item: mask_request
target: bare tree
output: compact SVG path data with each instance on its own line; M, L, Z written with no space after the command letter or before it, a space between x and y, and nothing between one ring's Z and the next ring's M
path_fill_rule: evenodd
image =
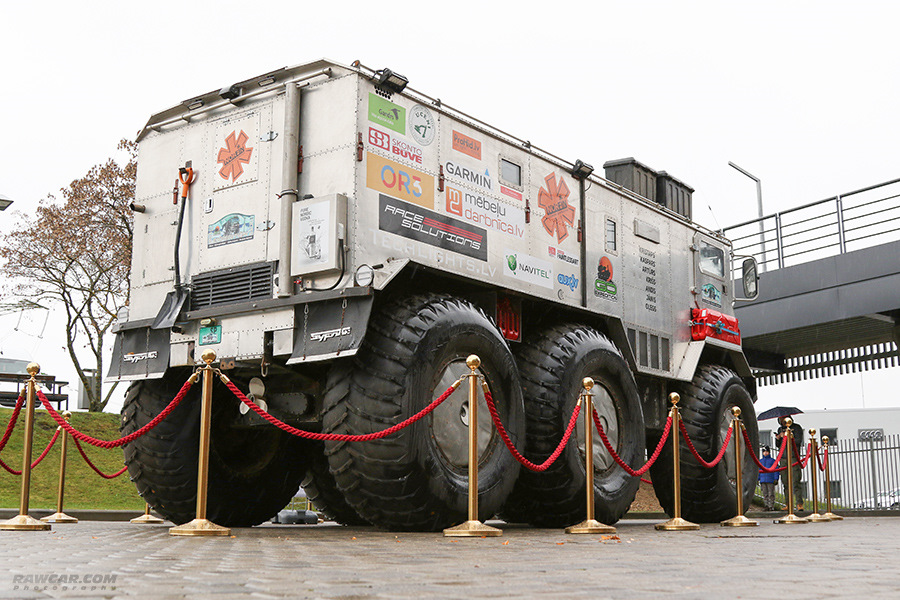
M40 304L61 305L65 311L67 350L90 402L90 411L103 411L116 385L103 396L101 385L104 337L114 322L118 309L128 304L133 219L129 204L134 199L136 167L136 144L122 139L118 148L129 156L123 166L113 159L91 168L86 175L60 190L62 201L51 195L41 201L33 216L21 215L14 231L6 235L0 253L5 262L0 270L12 283L6 285L8 294ZM91 359L83 364L78 351L79 343L90 350ZM94 369L98 377L91 377L87 370Z

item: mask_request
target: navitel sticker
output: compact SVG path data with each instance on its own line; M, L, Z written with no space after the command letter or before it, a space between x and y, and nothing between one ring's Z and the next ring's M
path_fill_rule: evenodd
M409 129L408 136L423 146L428 146L433 142L436 132L436 124L434 119L430 112L426 107L416 104L410 110L408 121Z
M493 186L492 179L489 170L485 169L483 173L477 170L470 169L462 166L452 161L446 161L445 166L445 173L447 177L454 178L461 181L487 190L492 192Z
M404 135L406 134L406 109L383 98L373 93L369 93L368 108L368 116L369 120Z
M574 226L575 210L569 203L568 198L570 191L562 177L557 184L556 174L552 173L545 178L546 188L540 188L538 203L540 207L544 209L545 214L542 218L542 225L549 235L556 235L557 241L561 242L569 236L567 225Z
M478 193L447 186L446 191L446 211L461 217L470 222L523 239L525 234L525 214L523 209L511 206Z
M702 286L701 295L702 301L713 306L721 308L722 304L721 292L714 284L706 284Z
M411 202L430 209L434 209L434 177L391 160L371 153L367 153L367 187L374 190Z
M506 276L528 283L551 289L553 289L553 269L551 263L516 251L506 250L503 271Z
M417 146L390 134L377 129L373 127L369 127L369 133L368 138L371 145L379 148L391 153L398 157L421 165L423 162L423 150Z
M604 256L599 260L597 272L597 279L595 280L594 293L595 297L602 298L613 301L617 301L617 287L613 281L613 269L612 264L608 257Z
M236 213L232 213L223 217L216 222L208 226L208 238L207 247L210 248L245 241L254 238L255 224L255 216Z
M458 220L380 193L379 198L379 229L391 233L440 248L457 252L483 261L487 261L487 231Z
M479 141L455 130L452 130L452 146L453 150L460 152L478 160L482 160L482 143Z

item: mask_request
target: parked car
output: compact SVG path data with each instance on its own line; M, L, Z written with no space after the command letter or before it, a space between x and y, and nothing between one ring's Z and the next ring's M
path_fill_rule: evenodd
M883 509L887 508L892 509L900 509L900 487L896 489L879 493L875 498L869 498L860 502L857 507L863 509Z

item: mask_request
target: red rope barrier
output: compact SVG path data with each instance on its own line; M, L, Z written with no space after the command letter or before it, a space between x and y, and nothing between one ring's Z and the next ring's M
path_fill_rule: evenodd
M821 471L825 471L827 467L828 463L828 449L827 445L822 448L822 452L824 456L824 459L820 459L817 452L816 456L818 466Z
M58 427L57 429L46 447L36 460L31 465L31 469L35 468L41 463L51 450L58 438L60 431ZM14 475L22 475L22 471L14 469L1 460L0 461L0 465L9 472Z
M652 485L652 481L642 478L641 477L641 482Z
M0 438L0 452L5 447L14 429L20 412L24 404L25 396L24 388L19 395L15 406L6 427L6 430L1 440Z
M811 457L811 442L808 443L806 451L806 455L804 458L800 458L800 452L795 442L791 441L793 442L793 449L797 458L797 464L799 464L801 468L806 468L807 465Z
M262 418L289 434L306 439L332 441L345 441L349 442L364 441L369 441L383 438L396 432L416 422L434 410L450 396L457 388L459 383L452 385L439 397L418 413L398 424L378 432L360 435L338 434L324 434L305 431L293 427L264 411L257 405L246 397L231 381L227 381L226 385L237 398Z
M127 465L115 473L110 475L102 472L89 458L82 447L80 443L77 439L73 439L75 445L84 460L97 474L106 479L113 479L123 474L127 469Z
M80 440L96 447L108 449L122 446L145 434L154 428L174 410L183 399L195 381L193 376L187 380L173 400L165 407L161 413L144 426L132 433L116 440L107 441L94 438L77 430L66 421L50 404L43 392L38 390L37 395L52 418L76 440Z
M609 441L608 437L600 421L596 408L593 412L593 420L602 441L607 450L613 458L616 463L631 476L639 477L648 471L652 465L658 458L671 431L672 419L671 414L667 419L663 434L654 452L646 463L639 469L635 470L630 467L616 452ZM649 481L641 480L647 483L652 483Z
M500 419L499 414L493 401L491 393L485 389L484 393L486 402L493 422L497 430L513 457L521 464L530 470L540 472L546 471L558 458L566 446L577 423L577 418L581 409L581 402L577 403L568 424L562 439L554 451L543 463L537 464L532 462L527 459L516 449Z
M710 463L704 460L694 446L689 436L685 425L683 421L679 421L679 426L685 440L687 446L697 461L706 468L713 468L722 460L724 456L731 439L733 431L731 427L729 427L723 444L717 456Z
M781 467L777 467L782 457L787 445L787 439L785 436L782 440L782 444L778 456L773 464L773 467L764 467L757 456L757 451L752 442L747 431L742 426L742 432L748 452L757 466L761 472L770 473L780 472L786 470L787 466Z

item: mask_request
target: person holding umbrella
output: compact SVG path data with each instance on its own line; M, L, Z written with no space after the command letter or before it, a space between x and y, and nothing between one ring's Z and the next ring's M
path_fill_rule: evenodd
M798 454L803 446L803 429L795 420L790 427L796 451L793 457L795 464L791 466L793 485L793 498L797 508L797 512L803 510L803 488L801 480L803 470L798 463L800 458ZM785 424L785 418L790 415L784 415L778 416L778 421L780 426L775 435L775 440L779 447L787 432L787 427ZM787 452L785 452L779 465L781 467L787 466ZM786 477L781 480L784 487L785 497L787 497L787 479Z

